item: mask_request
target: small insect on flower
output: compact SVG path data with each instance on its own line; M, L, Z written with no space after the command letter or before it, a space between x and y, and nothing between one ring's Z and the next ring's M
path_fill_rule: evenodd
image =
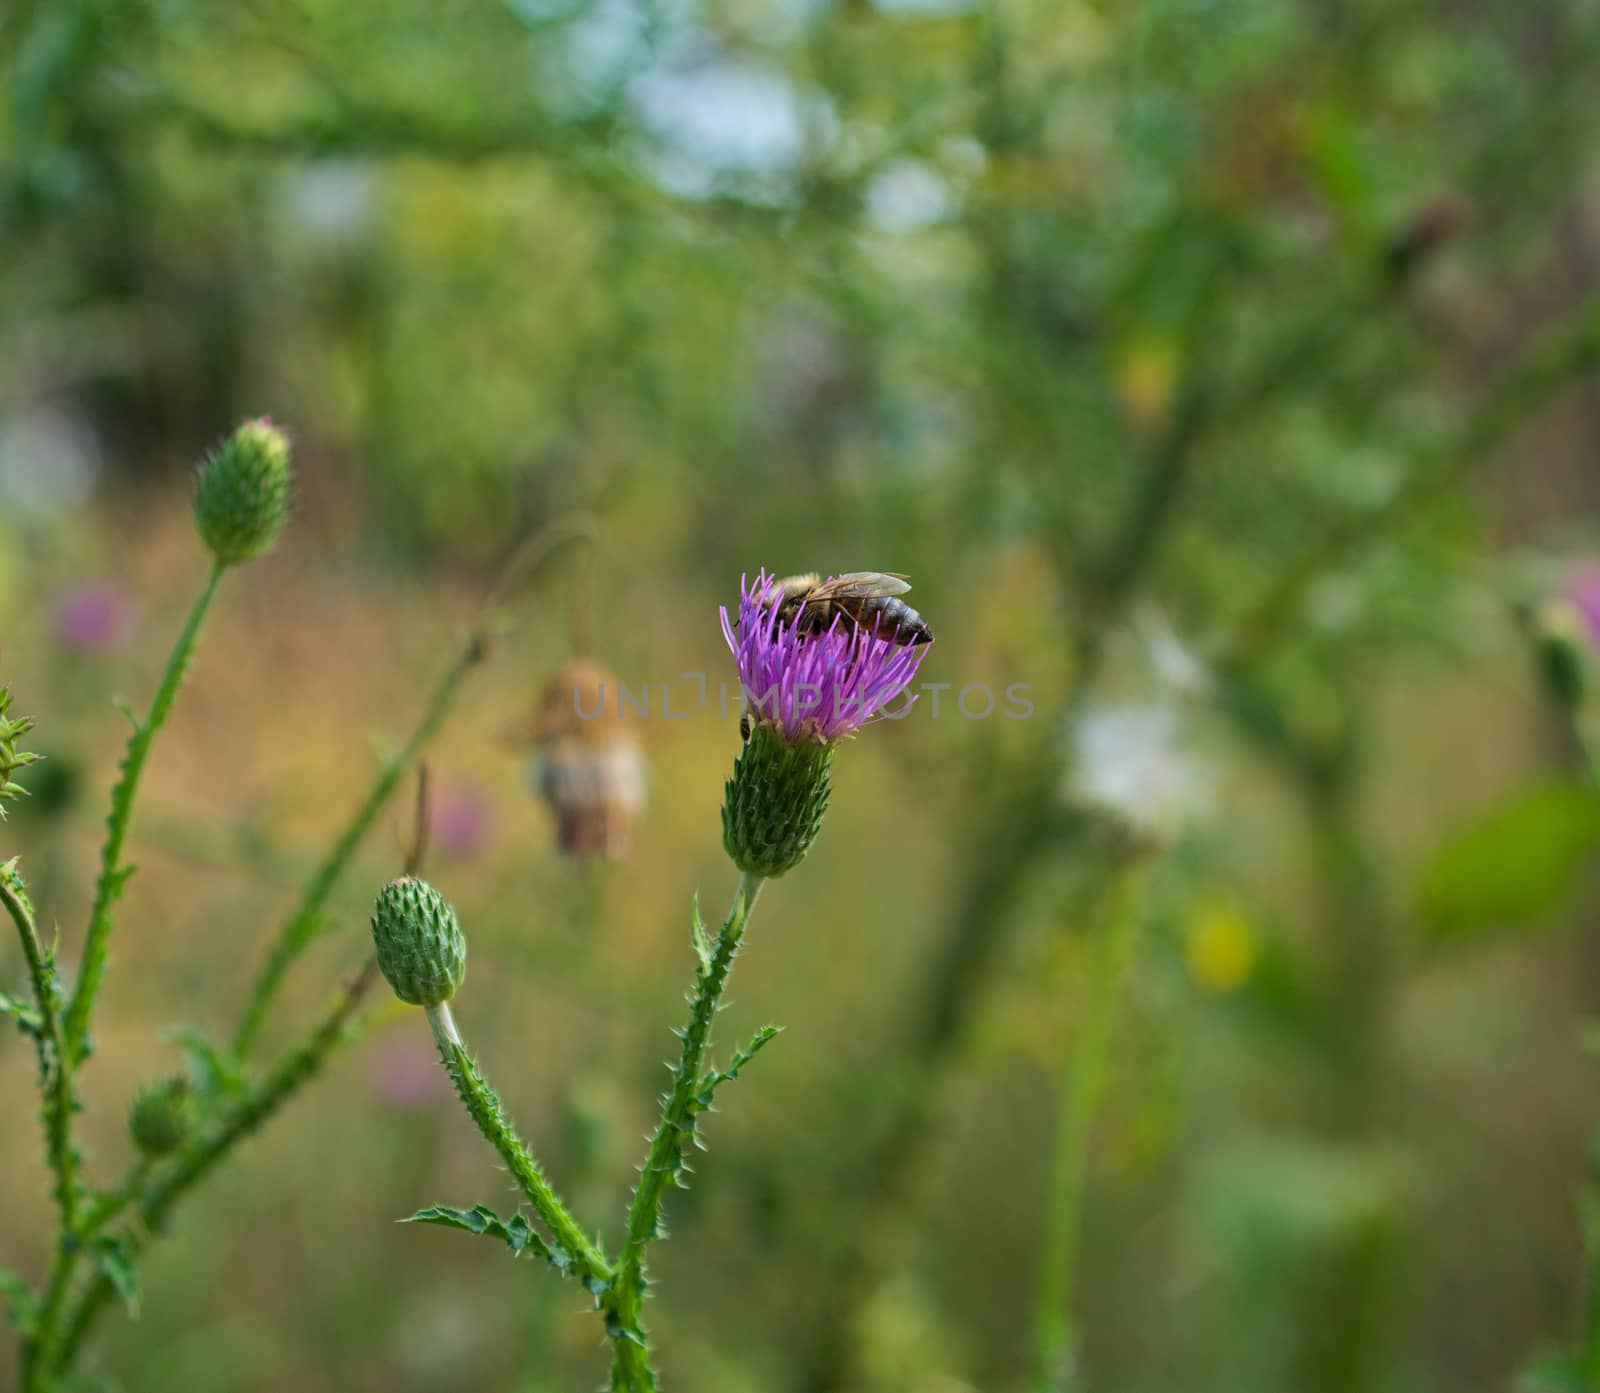
M802 634L826 633L840 615L852 627L874 629L877 635L896 644L914 647L933 642L934 634L921 615L898 597L911 589L906 576L897 573L853 572L823 580L816 572L793 576L775 581L764 604L775 611L779 624L796 623Z

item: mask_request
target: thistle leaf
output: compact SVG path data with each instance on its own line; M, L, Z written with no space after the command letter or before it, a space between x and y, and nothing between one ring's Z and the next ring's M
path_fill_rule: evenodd
M125 1242L119 1235L98 1239L90 1249L91 1257L100 1271L113 1286L131 1316L138 1316L139 1299L131 1257Z
M181 1026L168 1031L168 1038L180 1048L187 1060L188 1070L195 1094L203 1099L238 1094L245 1087L245 1080L233 1063L206 1036L203 1030L196 1026Z
M709 1109L716 1090L724 1083L736 1079L744 1066L749 1063L762 1048L782 1032L782 1027L767 1025L758 1030L747 1046L735 1052L726 1068L709 1072L702 1080L697 1102L699 1110Z
M698 894L697 890L692 900L691 915L691 938L703 972L710 967L713 955L713 948L700 911Z
M16 1020L19 1030L37 1040L43 1027L38 1011L27 1003L0 992L0 1017L9 1017Z
M437 1225L503 1241L518 1257L525 1251L530 1251L541 1257L559 1271L565 1272L570 1260L564 1251L547 1243L520 1212L508 1220L502 1219L487 1206L479 1205L469 1210L440 1206L432 1206L418 1211L401 1222Z
M21 1277L0 1266L0 1297L5 1301L11 1325L24 1337L31 1337L37 1329L38 1305Z
M40 756L32 752L18 751L16 743L34 727L31 718L7 718L6 713L12 700L8 688L0 687L0 821L5 820L4 802L27 796L27 790L11 778L12 773L35 762Z

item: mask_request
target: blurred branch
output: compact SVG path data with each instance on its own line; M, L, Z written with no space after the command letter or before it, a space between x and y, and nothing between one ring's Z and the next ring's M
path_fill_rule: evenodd
M403 875L414 877L420 875L425 862L429 843L431 822L430 811L430 773L427 761L423 760L417 764L416 795L414 804L412 837L403 859Z
M613 133L614 118L607 114L581 121L556 121L537 114L506 120L450 118L437 111L423 112L350 98L334 90L326 109L290 111L274 120L248 123L223 115L171 90L150 101L147 114L203 145L255 154L318 157L337 155L429 157L464 163L510 157L540 157L574 168L599 183L615 183L619 167L613 160L577 153L588 147L603 149Z
M1311 537L1265 597L1239 625L1227 666L1237 668L1252 663L1286 627L1296 621L1309 587L1374 540L1386 540L1470 472L1532 414L1583 373L1600 368L1600 299L1598 295L1561 323L1546 331L1448 439L1424 452L1401 487L1386 504L1368 512L1337 518Z

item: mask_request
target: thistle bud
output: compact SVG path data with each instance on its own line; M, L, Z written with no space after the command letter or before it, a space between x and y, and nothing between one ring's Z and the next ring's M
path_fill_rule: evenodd
M831 789L830 775L834 746L805 738L791 743L773 725L763 724L754 727L726 784L722 816L725 850L741 871L771 879L780 876L803 861L820 830Z
M200 467L194 510L198 532L220 565L233 565L270 552L286 519L291 504L292 478L289 441L284 433L264 418L242 423Z
M401 1001L431 1008L447 1001L458 989L466 976L467 946L453 909L427 882L410 876L391 881L378 895L371 920L378 966Z
M189 1136L193 1122L192 1096L185 1080L179 1078L156 1083L141 1089L130 1108L129 1130L140 1153L150 1159L159 1159L178 1149Z

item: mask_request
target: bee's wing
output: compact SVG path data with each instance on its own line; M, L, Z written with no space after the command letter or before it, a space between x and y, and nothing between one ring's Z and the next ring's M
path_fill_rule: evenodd
M841 575L819 586L809 598L814 600L861 599L889 597L904 594L911 588L905 577L894 573L856 572Z

